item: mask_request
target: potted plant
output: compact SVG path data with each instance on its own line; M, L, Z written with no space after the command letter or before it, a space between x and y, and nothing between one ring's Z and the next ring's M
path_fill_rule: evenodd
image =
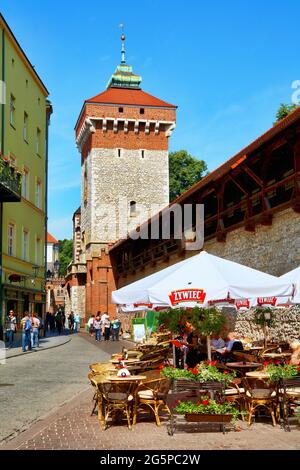
M298 375L300 371L300 367L295 365L284 364L280 364L276 362L270 362L266 361L264 364L264 369L266 373L269 377L270 382L279 382L281 378L282 379L286 378L290 378Z
M224 382L225 386L229 382L234 380L235 374L226 370L222 371L218 370L216 366L216 362L204 361L199 364L199 365L192 369L180 369L168 366L161 368L161 374L169 379L173 384L173 390L178 389L176 381L186 380L186 389L188 390L190 384L198 383L217 382Z
M179 401L173 411L178 414L185 415L186 421L191 422L207 422L228 423L232 421L236 421L239 415L239 411L234 405L234 404L228 401L224 403L217 403L216 401L205 398L205 399L196 403L192 403L191 401Z
M257 307L254 311L254 315L253 322L257 325L261 327L262 327L264 335L264 345L266 349L268 339L269 329L269 328L273 326L276 320L275 314L273 310L269 307Z

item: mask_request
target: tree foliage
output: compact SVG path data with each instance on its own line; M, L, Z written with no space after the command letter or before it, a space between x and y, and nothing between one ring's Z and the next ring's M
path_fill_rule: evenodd
M67 267L70 263L72 261L73 255L73 240L64 239L59 241L59 255L60 267L59 272L60 276L64 277L66 275L67 271Z
M187 323L193 326L198 333L207 336L220 333L226 324L226 319L220 311L213 307L207 308L195 307L188 310L183 308L171 309L160 312L158 319L158 324L162 327L167 329L174 333L181 333L185 331L187 327Z
M185 150L184 150L169 153L169 173L170 195L170 201L174 200L177 197L203 178L207 173L207 165L204 160L199 160L192 156Z
M275 124L280 121L286 117L293 111L300 106L298 105L300 104L287 104L281 103L276 114L276 121L273 123Z

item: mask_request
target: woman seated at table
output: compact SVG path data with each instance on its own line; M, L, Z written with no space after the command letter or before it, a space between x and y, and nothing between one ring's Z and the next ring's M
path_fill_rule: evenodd
M291 348L293 352L290 359L290 365L298 365L300 362L300 342L298 341L292 341L294 342L290 343L290 348Z

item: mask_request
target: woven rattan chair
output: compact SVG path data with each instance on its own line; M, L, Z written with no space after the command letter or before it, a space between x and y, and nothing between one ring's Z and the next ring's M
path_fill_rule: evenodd
M103 420L102 422L104 430L106 430L108 426L108 419L114 415L122 413L126 415L127 422L129 430L131 427L131 418L130 418L132 410L134 396L137 384L133 382L123 382L120 378L120 381L108 382L102 382L98 383L98 391L101 397L101 403L103 411Z
M237 379L233 381L228 383L227 382L226 388L224 392L225 396L225 400L231 401L235 403L236 403L239 408L243 422L244 420L244 416L246 409L245 390L241 385L242 380L241 379Z
M243 378L242 383L245 390L245 400L247 408L248 414L248 424L251 425L253 416L258 408L261 407L265 409L270 413L272 420L273 426L276 426L276 419L278 404L278 396L277 389L276 385L271 385L267 382L261 379L251 378Z
M279 391L281 400L282 408L281 406L282 414L282 425L285 431L290 431L290 422L289 422L292 409L300 406L300 376L296 377L281 379L279 386Z
M145 382L138 388L135 396L134 409L133 420L133 424L136 424L137 418L137 414L139 409L145 406L149 407L153 411L155 418L157 426L161 426L159 414L160 409L165 409L170 416L171 413L166 401L170 386L169 380L165 378L157 378L159 379L150 380Z

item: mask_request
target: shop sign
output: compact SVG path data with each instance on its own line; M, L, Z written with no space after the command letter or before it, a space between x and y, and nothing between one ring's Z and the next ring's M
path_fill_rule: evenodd
M270 305L275 306L277 301L277 298L275 297L262 297L257 299L257 303L259 306L266 305Z
M182 289L180 290L176 290L171 292L169 296L170 301L172 305L176 305L180 303L187 302L194 302L198 303L203 304L205 300L206 294L203 289Z

